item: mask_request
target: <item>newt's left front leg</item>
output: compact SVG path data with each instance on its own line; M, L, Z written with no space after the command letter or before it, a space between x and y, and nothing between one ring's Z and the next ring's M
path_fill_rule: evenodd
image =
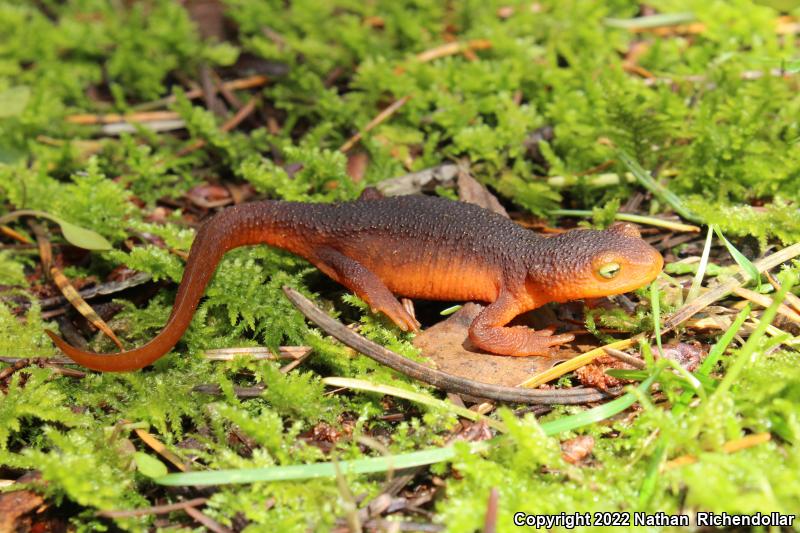
M503 327L518 315L531 309L521 307L515 298L508 291L503 291L495 302L486 307L474 320L469 329L469 338L477 347L494 354L517 356L539 355L544 356L553 355L553 347L574 339L574 335L570 334L552 335L553 331L549 328L536 331L525 326Z

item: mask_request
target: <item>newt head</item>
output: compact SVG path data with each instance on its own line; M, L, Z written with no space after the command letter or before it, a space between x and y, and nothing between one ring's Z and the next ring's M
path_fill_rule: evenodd
M594 298L625 293L646 285L655 279L663 268L663 258L659 252L642 239L638 229L630 224L618 223L605 230L573 230L545 240L542 248L546 248L548 253L538 255L534 259L528 275L528 283L531 294L544 294L549 301L558 302L588 298Z

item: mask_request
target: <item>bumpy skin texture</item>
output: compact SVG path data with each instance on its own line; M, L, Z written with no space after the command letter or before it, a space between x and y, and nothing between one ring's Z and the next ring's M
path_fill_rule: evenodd
M394 295L437 300L474 300L490 303L472 324L468 336L477 347L499 355L548 355L554 347L573 339L573 335L553 335L551 330L536 331L523 327L503 327L517 315L547 303L624 293L647 284L657 276L664 264L660 254L642 240L633 225L616 225L605 231L575 230L550 238L540 237L499 215L476 206L435 197L407 196L330 204L315 204L269 201L245 204L226 209L201 227L192 246L170 318L162 331L145 346L113 355L88 353L73 347L49 331L51 338L66 355L87 368L105 371L129 371L147 366L169 351L183 335L220 259L227 251L240 246L264 244L282 248L303 257L367 302L373 310L383 312L402 329L418 331L419 323L406 312Z

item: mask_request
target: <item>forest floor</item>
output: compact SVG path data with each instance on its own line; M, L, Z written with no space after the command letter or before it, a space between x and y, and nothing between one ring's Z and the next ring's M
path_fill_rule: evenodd
M673 530L670 520L698 521L698 512L793 515L800 507L800 261L800 55L800 8L795 1L482 1L140 1L0 2L0 531L61 530L362 531L511 531L515 514L590 513L580 530L597 530L605 519L634 530L633 513L649 513L652 531ZM544 236L579 227L605 228L618 220L632 222L666 260L656 281L624 296L543 307L520 322L537 327L550 323L577 336L553 358L497 358L463 348L472 303L455 312L450 302L413 302L424 333L406 334L297 256L264 246L238 248L224 256L185 335L170 353L140 372L99 373L75 365L53 346L46 329L85 349L106 353L143 345L165 325L197 227L230 205L267 198L311 202L352 201L370 187L385 195L424 193L481 204ZM488 381L521 392L518 404L429 385L433 369L457 375L478 394ZM364 355L381 358L383 346L394 369ZM310 322L317 305L329 322ZM557 402L535 402L533 389Z

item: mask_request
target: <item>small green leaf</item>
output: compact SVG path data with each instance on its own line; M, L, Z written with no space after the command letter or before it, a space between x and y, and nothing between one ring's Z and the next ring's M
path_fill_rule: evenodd
M703 278L707 268L713 233L713 224L708 230L706 239L699 266L695 275L693 281L686 298L686 302L692 301L699 295Z
M59 225L66 240L74 245L85 249L94 250L108 250L112 248L111 243L98 233L88 229L75 225L47 212L35 210L19 210L0 217L0 224L4 224L21 216L35 216L51 220Z
M93 231L68 222L56 217L51 217L52 220L58 223L66 240L74 245L85 249L94 250L108 250L112 248L111 243L99 234Z
M25 157L25 153L14 147L10 145L4 145L0 144L0 165L6 164L8 165L12 165L20 161Z
M442 316L447 316L455 313L462 308L462 304L458 304L447 308L441 311L440 314Z
M4 91L0 92L0 118L4 118L21 115L28 102L30 97L30 89L26 86L16 86L8 88Z
M141 452L134 452L134 459L138 471L149 478L159 478L167 475L168 471L166 466L162 462L148 454Z

